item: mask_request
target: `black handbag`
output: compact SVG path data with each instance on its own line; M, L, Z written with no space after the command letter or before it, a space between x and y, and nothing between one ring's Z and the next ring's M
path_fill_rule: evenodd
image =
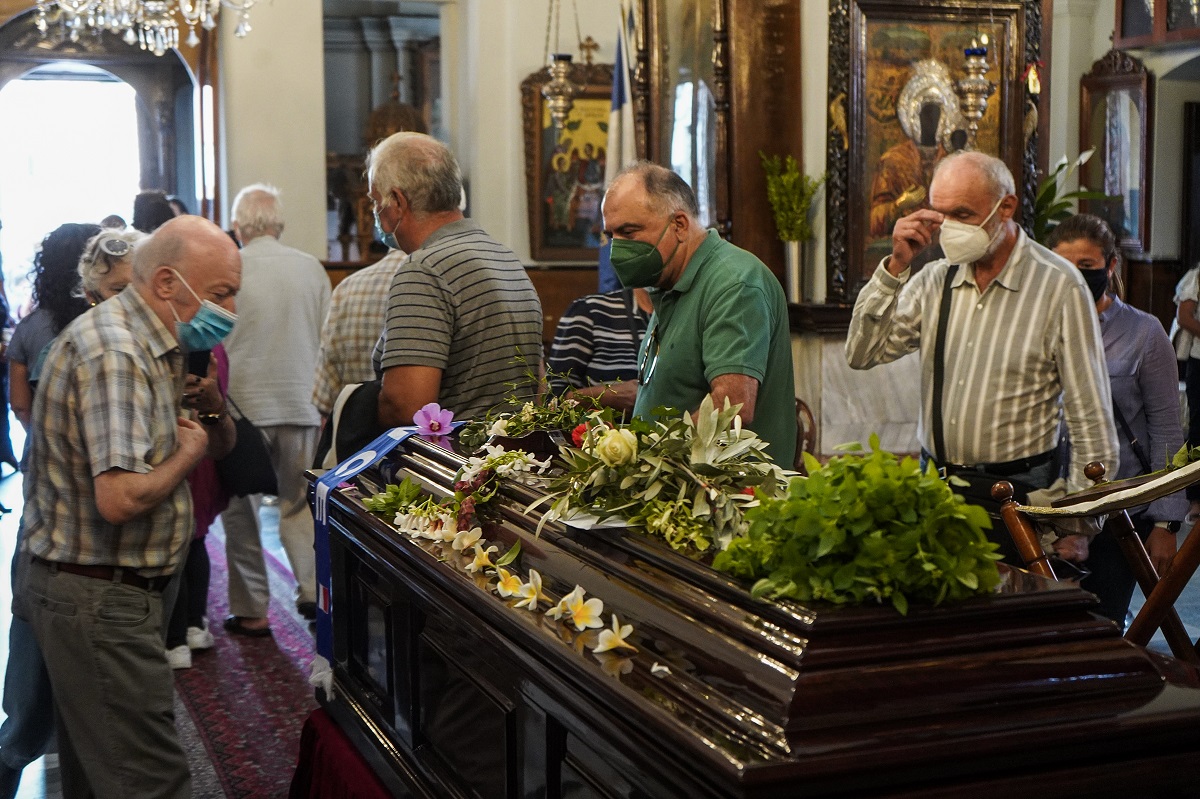
M236 442L232 450L224 457L215 461L219 481L229 495L241 497L259 494L278 495L278 481L268 448L268 442L262 431L243 415L232 400L226 398L238 414L233 419L236 430Z

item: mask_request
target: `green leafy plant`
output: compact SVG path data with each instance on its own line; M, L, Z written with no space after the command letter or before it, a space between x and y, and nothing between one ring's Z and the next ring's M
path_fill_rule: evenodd
M781 160L779 155L768 156L760 150L760 159L767 178L767 193L776 224L779 237L782 241L809 241L813 235L813 229L809 218L815 194L826 179L824 174L814 179L801 173L797 161L790 155Z
M1065 156L1061 158L1054 168L1039 184L1034 208L1033 231L1033 238L1040 243L1044 243L1054 228L1060 223L1074 214L1079 200L1109 200L1117 198L1100 192L1083 189L1062 193L1067 180L1090 159L1094 152L1094 148L1080 154L1073 163L1069 164Z
M773 495L782 483L782 472L765 453L766 443L740 425L739 405L726 404L718 411L708 395L695 415L674 413L653 421L635 419L626 425L613 423L610 411L596 412L573 435L578 448L564 448L565 473L551 480L549 493L536 504L553 501L542 521L584 512L601 518L621 517L630 525L666 541L674 549L704 552L714 546L721 548L744 530L743 508L754 501L754 488L763 496Z
M747 533L714 558L714 568L755 582L751 593L759 597L819 600L839 604L888 603L905 614L911 602L939 603L991 592L999 583L996 548L983 532L992 525L986 512L957 496L932 467L922 472L917 461L880 450L877 436L871 435L869 451L837 456L824 465L805 452L809 478L793 478L783 498L762 497L759 506L746 511Z

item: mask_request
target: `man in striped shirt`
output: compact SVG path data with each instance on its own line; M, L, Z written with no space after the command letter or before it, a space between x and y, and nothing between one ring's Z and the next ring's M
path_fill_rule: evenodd
M378 227L386 245L410 253L391 282L384 330L373 355L376 372L381 375L377 420L383 428L411 424L414 412L432 401L453 411L458 419L478 418L512 394L521 399L533 398L542 354L542 316L539 298L519 258L460 212L461 175L454 157L442 143L422 133L400 132L379 143L369 156L368 179Z
M1118 451L1101 337L1091 295L1077 268L1030 239L1012 218L1019 206L1011 173L1001 160L974 151L947 157L938 167L930 187L931 208L916 211L895 223L892 255L885 259L857 298L846 346L847 359L852 368L865 369L919 349L922 368L923 406L918 433L922 447L943 465L975 467L1044 488L1054 480L1052 456L1057 446L1060 417L1064 417L1072 448L1067 488L1075 491L1091 485L1082 472L1088 461L1105 462L1110 474L1116 474ZM943 429L945 452L936 452L933 426L934 346L940 305L951 264L959 265L951 281L949 316L944 350ZM938 235L946 256L913 275L908 265Z

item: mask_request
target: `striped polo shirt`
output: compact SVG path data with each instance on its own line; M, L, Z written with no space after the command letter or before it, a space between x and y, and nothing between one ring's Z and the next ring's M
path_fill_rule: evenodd
M461 219L439 228L401 264L391 283L384 331L372 356L377 375L392 367L420 365L442 370L438 403L462 420L478 418L512 394L521 399L533 398L542 354L542 316L539 298L521 262L512 251L495 241L470 219Z
M958 270L954 278L946 340L943 408L946 461L964 464L1005 462L1042 453L1056 447L1060 417L1065 419L1072 446L1069 490L1080 490L1093 484L1083 474L1084 465L1093 460L1105 463L1111 475L1120 467L1104 351L1094 302L1078 269L1021 232L1006 265L982 293L976 288L973 264ZM920 350L923 402L918 434L922 447L934 451L931 426L934 349L939 308L950 264L942 258L927 265L914 276L909 270L894 278L881 263L857 299L846 344L848 364L857 370L892 361L907 353Z

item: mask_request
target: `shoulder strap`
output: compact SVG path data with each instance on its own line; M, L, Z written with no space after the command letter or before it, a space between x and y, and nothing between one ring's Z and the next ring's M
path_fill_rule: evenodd
M1130 444L1133 451L1143 469L1143 474L1148 474L1153 471L1150 462L1137 438L1134 435L1127 421L1114 400L1112 407L1115 419Z
M934 446L934 456L940 467L946 463L946 451L942 410L944 381L944 361L946 332L948 325L952 295L952 283L958 269L958 264L951 264L947 272L940 302L937 329L935 340L933 372L933 388L931 422Z
M630 331L632 344L636 351L639 346L641 338L639 328L639 324L637 316L637 306L634 298L633 289L627 288L622 291L622 297L626 311L626 321Z

